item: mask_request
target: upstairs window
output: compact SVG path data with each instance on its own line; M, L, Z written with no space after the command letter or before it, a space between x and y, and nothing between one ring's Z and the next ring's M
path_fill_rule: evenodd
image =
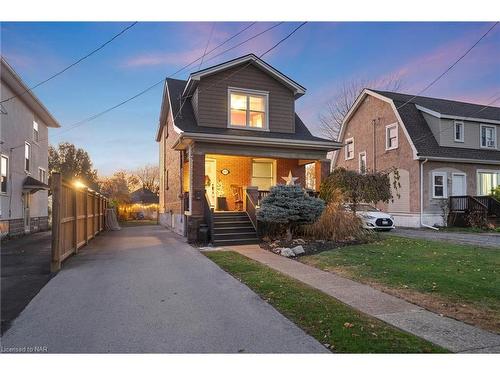
M432 177L432 188L433 198L446 198L447 196L447 176L446 172L433 172Z
M1 175L0 184L0 193L5 194L7 193L8 179L8 169L9 165L7 156L1 155L0 170L0 177Z
M391 124L393 125L388 125L386 128L386 150L390 150L398 148L398 129L397 124Z
M496 126L480 125L480 144L482 148L490 148L494 149L497 147L496 144Z
M33 141L35 142L39 142L39 126L37 122L35 121L33 121Z
M463 122L455 121L454 124L454 141L457 142L464 142L464 124Z
M30 168L31 150L31 145L27 142L25 142L25 158L24 167L26 172L28 173L30 172Z
M253 129L258 130L268 130L268 116L267 112L268 104L268 95L266 92L262 92L251 90L229 89L229 116L228 127Z
M354 158L354 139L352 138L350 138L346 140L345 147L345 160L349 160Z

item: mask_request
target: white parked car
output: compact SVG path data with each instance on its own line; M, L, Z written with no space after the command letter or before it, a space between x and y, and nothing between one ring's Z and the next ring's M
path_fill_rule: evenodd
M371 229L389 231L395 229L394 220L393 216L379 210L371 205L362 203L356 206L356 215L362 220L363 228L367 229ZM352 204L348 204L348 209L352 211Z

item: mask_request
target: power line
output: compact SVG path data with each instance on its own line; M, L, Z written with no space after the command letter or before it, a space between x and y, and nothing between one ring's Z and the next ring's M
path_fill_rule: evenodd
M209 45L215 28L215 21L212 25L209 37L202 56L198 69L198 70L202 68L201 67Z
M270 52L276 48L282 43L289 38L302 27L307 23L307 21L302 23L293 30L283 38L280 40L270 48L257 57L260 59ZM250 61L242 67L238 69L232 73L222 78L219 82L217 81L213 82L212 84L205 88L205 90L209 89L220 82L224 81L246 68L253 63ZM181 103L180 107L173 119L174 122L181 112L184 105L187 99L193 95L186 95ZM202 92L201 88L198 93Z
M105 114L129 102L151 90L155 87L164 82L166 78L172 77L199 61L202 57L201 56L182 67L175 72L151 85L129 98L115 105L89 117L73 124L69 127L58 132L55 136L57 136L80 126ZM256 24L256 22L252 22L252 23L216 46L206 53L207 55L229 42ZM253 36L245 40L245 43L257 37L279 25L284 22L280 22ZM233 46L216 55L217 56L224 54L235 48L235 46ZM16 148L23 147L25 143L12 147L11 150ZM48 137L40 140L43 141L48 140ZM243 43L240 43L236 46L239 46Z
M138 22L136 21L126 27L118 33L104 43L99 46L86 55L77 60L63 69L55 73L51 76L31 87L24 91L20 94L10 97L1 101L0 104L11 100L17 97L23 96L27 93L32 91L38 87L55 78L81 62L99 51L112 42L117 38L136 25Z
M432 86L452 69L470 52L481 42L481 40L487 36L499 22L497 21L463 54L450 66L447 69L431 82L423 89L403 104L396 109L402 108L428 89Z

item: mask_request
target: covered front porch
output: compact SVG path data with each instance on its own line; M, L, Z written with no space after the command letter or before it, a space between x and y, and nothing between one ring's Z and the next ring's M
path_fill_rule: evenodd
M256 212L262 200L269 192L272 187L278 184L285 184L291 179L297 184L314 194L318 191L321 181L328 175L330 168L330 162L326 157L326 153L320 153L303 150L299 152L294 152L277 149L266 150L255 146L252 153L247 147L233 148L230 153L222 147L212 146L208 147L198 144L194 144L181 152L181 165L182 209L186 218L185 232L190 242L200 240L199 233L200 225L208 225L209 237L214 236L213 227L214 218L221 217L221 213L239 212L247 214L253 226L256 227Z

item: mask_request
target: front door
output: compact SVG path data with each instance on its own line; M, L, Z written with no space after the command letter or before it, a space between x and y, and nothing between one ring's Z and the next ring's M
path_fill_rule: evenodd
M466 175L464 174L455 174L455 172L452 176L452 196L462 196L467 195L466 192Z
M216 202L217 198L216 193L216 186L217 182L216 179L217 175L216 170L216 160L207 158L205 160L205 187L210 203L211 207L215 209L216 207Z
M24 226L25 232L30 232L30 193L23 193L23 210Z

